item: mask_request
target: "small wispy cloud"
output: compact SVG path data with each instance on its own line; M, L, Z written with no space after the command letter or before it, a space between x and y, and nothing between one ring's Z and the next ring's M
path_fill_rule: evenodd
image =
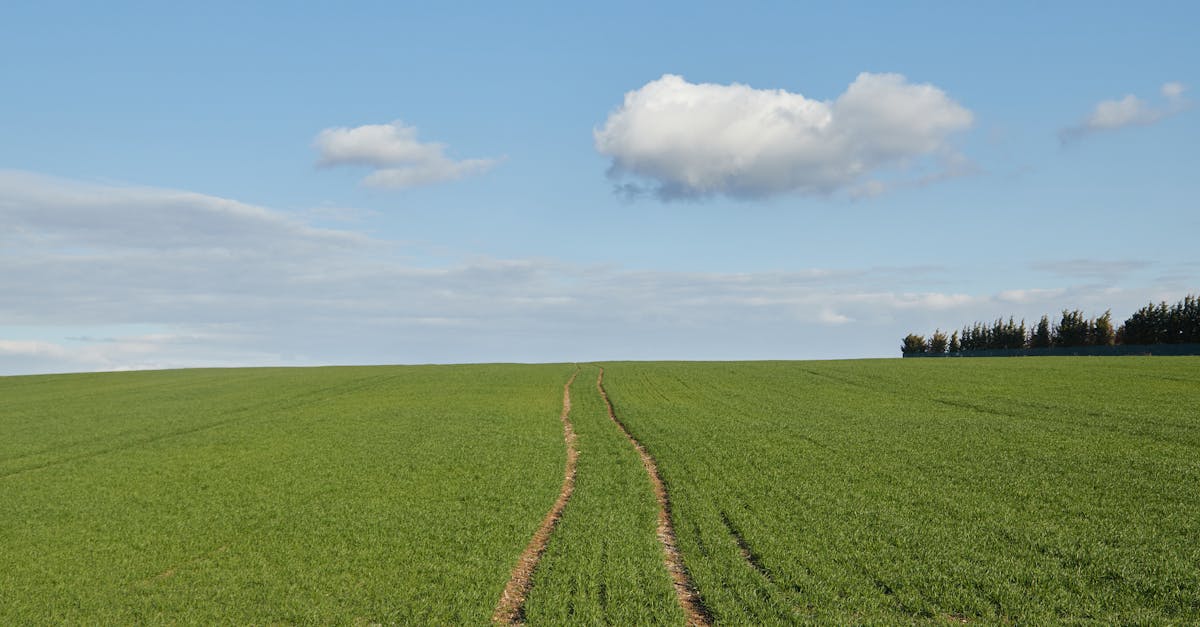
M999 292L996 296L996 302L1003 303L1025 304L1046 301L1062 296L1066 291L1061 288L1032 288L1028 289L1012 289Z
M1097 280L1107 283L1112 283L1120 280L1131 274L1150 267L1152 263L1142 260L1108 260L1086 259L1070 259L1066 260L1045 261L1030 264L1031 269L1073 279Z
M354 127L335 127L322 130L313 141L319 153L318 166L327 167L346 165L366 166L374 169L363 181L366 185L384 188L407 188L454 180L486 172L495 166L501 160L489 158L455 160L446 155L447 146L441 143L419 141L417 128L396 121L386 124L365 125Z
M1066 144L1098 132L1109 131L1131 126L1148 126L1188 109L1192 103L1184 95L1186 88L1181 82L1167 82L1159 89L1164 102L1159 105L1152 104L1132 94L1126 95L1120 99L1100 101L1091 113L1078 124L1062 129L1059 134L1061 142Z

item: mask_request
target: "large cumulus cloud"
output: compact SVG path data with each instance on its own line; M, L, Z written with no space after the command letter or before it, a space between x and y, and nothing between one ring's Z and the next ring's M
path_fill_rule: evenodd
M782 90L757 89L744 85L697 84L669 74L626 94L623 102L594 133L596 150L612 159L610 174L619 179L632 179L621 186L625 190L652 190L664 199L719 195L752 198L791 192L822 194L879 190L885 184L879 176L889 170L908 170L929 160L943 170L962 160L950 144L950 136L971 126L974 115L933 85L909 83L903 75L862 73L835 101L818 100Z

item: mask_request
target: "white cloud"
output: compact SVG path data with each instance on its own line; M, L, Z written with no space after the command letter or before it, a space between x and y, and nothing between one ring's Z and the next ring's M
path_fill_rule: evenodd
M1112 129L1133 124L1147 124L1159 120L1162 115L1153 110L1142 100L1132 95L1127 95L1120 100L1103 101L1097 104L1093 112L1085 122L1085 126L1095 130Z
M836 312L830 309L822 309L818 316L818 320L824 324L833 325L840 325L849 323L853 321L852 319L842 314Z
M695 84L669 74L626 94L623 102L594 133L595 149L612 160L610 174L616 178L628 177L636 181L620 187L628 193L650 189L663 198L700 197L720 194L751 199L788 192L819 194L858 189L867 194L878 192L884 183L879 177L889 170L908 171L928 161L943 169L962 160L948 143L951 134L971 127L973 115L932 84L912 84L902 75L862 73L835 101L820 101L782 90L764 90L742 85Z
M1131 126L1145 126L1153 124L1187 109L1191 104L1183 95L1186 86L1178 82L1167 82L1159 89L1166 102L1160 106L1153 105L1134 95L1129 94L1118 100L1107 100L1097 103L1092 112L1079 124L1060 130L1060 140L1065 144L1097 132L1113 130Z
M909 293L901 294L895 300L893 306L899 308L912 308L926 310L941 310L958 308L978 301L978 298L963 294L952 294L934 292L930 293Z
M424 143L418 140L416 128L397 121L387 124L328 128L318 134L313 143L320 153L319 166L353 165L368 166L375 170L364 179L366 185L389 188L406 188L454 180L488 171L498 163L498 159L476 159L454 160L446 156L446 145L439 143Z
M1046 289L1044 288L1033 288L1029 289L1019 289L1005 290L998 293L997 298L999 302L1006 303L1025 304L1034 303L1062 296L1066 290L1059 288Z
M48 342L32 340L6 340L0 339L0 356L37 357L61 358L69 353L60 345Z
M420 163L442 158L446 146L439 144L418 142L416 129L397 121L389 124L366 125L355 127L340 127L325 129L318 134L315 144L321 154L320 165L356 164L383 167L399 163Z

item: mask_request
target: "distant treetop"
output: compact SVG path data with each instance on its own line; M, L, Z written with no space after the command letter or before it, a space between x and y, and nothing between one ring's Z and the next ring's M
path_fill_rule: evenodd
M987 350L1043 349L1066 347L1200 343L1200 296L1189 295L1173 305L1162 302L1156 305L1151 303L1138 310L1118 327L1114 328L1110 309L1096 318L1086 318L1081 310L1063 310L1058 321L1052 324L1049 317L1044 314L1034 327L1028 329L1023 319L1018 323L1011 315L1006 321L1001 317L990 323L974 322L953 333L949 338L938 328L930 337L911 333L902 339L902 355L953 355Z

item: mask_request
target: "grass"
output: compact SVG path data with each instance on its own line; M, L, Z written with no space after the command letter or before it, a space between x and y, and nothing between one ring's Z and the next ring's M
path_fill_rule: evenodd
M561 385L573 368L567 366L465 366L435 367L220 370L0 378L0 539L0 623L311 623L350 622L486 624L515 560L558 492L565 456L559 422Z
M711 612L722 623L971 621L1038 623L1081 622L1194 622L1200 619L1200 405L1200 359L1135 357L682 364L614 364L607 368L610 393L622 419L655 456L671 490L681 550Z
M678 545L708 610L720 624L1101 623L1197 623L1200 611L1200 358L1114 357L715 363L607 363L604 383L621 419L656 459L670 493ZM560 491L566 457L559 417L562 387L575 367L492 365L297 369L205 370L0 378L0 623L326 623L485 624L521 552ZM531 623L682 624L655 531L656 503L639 457L607 415L595 387L596 366L585 366L571 389L579 455L575 490L535 572L525 611Z
M675 598L670 577L664 567L662 548L656 537L657 504L647 475L635 450L611 420L595 386L599 368L584 366L572 387L572 419L580 452L575 489L534 576L526 608L527 619L532 625L593 624L635 625L642 624L683 624L684 616Z

